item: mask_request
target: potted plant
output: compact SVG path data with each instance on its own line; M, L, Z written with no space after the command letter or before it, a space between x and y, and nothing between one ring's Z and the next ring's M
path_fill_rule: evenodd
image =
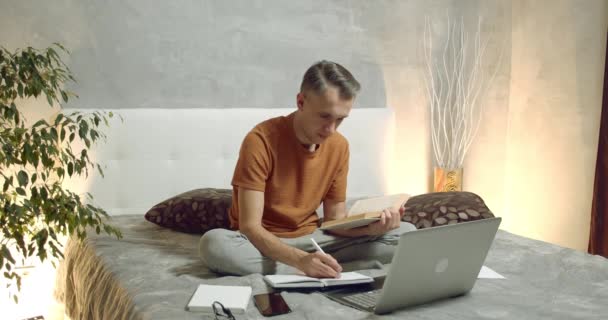
M61 186L64 178L76 175L87 176L97 170L103 177L102 167L89 158L89 151L95 143L106 138L100 128L108 125L108 118L114 116L110 113L98 112L87 114L78 112L67 114L59 112L53 121L42 119L27 122L20 107L28 99L42 98L50 106L60 106L77 95L64 89L66 83L76 81L59 54L70 54L62 45L56 43L42 51L30 47L12 52L0 47L0 186L3 190L0 194L0 268L9 286L16 284L19 291L21 287L21 277L16 268L23 264L24 260L31 257L43 261L48 258L62 258L62 246L60 235L74 235L83 240L89 227L99 233L103 231L120 237L120 232L106 222L107 213L101 208L94 205L90 194L79 195ZM81 148L73 148L73 143L83 144ZM18 302L17 295L13 295L14 300Z

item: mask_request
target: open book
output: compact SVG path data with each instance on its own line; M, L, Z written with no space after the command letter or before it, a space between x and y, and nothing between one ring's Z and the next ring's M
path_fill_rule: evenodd
M391 207L398 210L409 198L409 195L405 194L395 194L393 195L357 200L347 213L347 217L340 219L323 222L320 229L324 230L341 229L349 229L367 225L379 220L383 209Z
M356 284L373 282L373 278L356 272L342 272L340 278L316 278L299 275L268 275L264 276L264 280L270 284L274 288L318 288L342 285Z

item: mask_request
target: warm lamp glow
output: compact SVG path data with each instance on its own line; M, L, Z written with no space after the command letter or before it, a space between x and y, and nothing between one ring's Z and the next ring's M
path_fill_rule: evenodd
M63 309L59 303L57 303L53 297L56 275L56 270L49 261L45 261L44 263L23 269L21 291L18 293L19 301L18 305L4 293L0 298L0 310L2 310L2 319L22 319L42 315L47 319L63 319ZM17 288L10 287L11 292L15 293ZM2 287L7 287L2 282Z

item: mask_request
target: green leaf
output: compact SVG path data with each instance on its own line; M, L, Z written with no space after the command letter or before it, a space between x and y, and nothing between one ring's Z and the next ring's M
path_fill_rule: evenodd
M75 138L75 134L76 133L72 132L69 137L69 141L72 142L73 142L73 141Z
M24 186L27 185L29 180L28 175L25 171L21 170L18 174L17 176L18 180L20 186Z
M64 169L60 167L61 168L57 168L56 173L57 171L57 175L61 178L63 178L65 174L65 170Z
M16 191L19 195L26 196L26 193L24 189L20 187L18 187L17 186Z
M98 164L97 163L97 168L99 172L102 177L106 177L104 175L104 173L100 165Z
M40 194L42 198L42 199L46 201L48 198L48 192L46 188L46 187L42 186L44 187L41 187Z
M62 127L61 129L60 140L62 143L64 140L66 135L66 131L65 128Z
M99 135L98 134L96 130L92 129L90 131L91 140L94 141L98 138Z
M47 101L50 106L53 106L53 101L50 95L48 93L46 96ZM34 95L37 96L37 94Z
M69 162L68 165L68 175L71 177L73 173L74 167L73 163L71 162Z
M37 121L33 126L33 128L35 128L42 125L46 124L46 121L42 119L42 120Z
M50 129L50 133L53 140L56 141L58 138L58 133L56 128L54 127Z
M2 245L1 250L0 248L3 257L9 261L10 261L10 263L14 264L16 263L10 251L6 245Z
M64 116L62 115L64 114L59 113L56 118L54 122L55 127L56 126L60 123Z
M31 183L34 184L37 180L37 173L33 173L31 179Z
M33 165L36 167L38 167L40 162L40 157L38 153L33 153Z
M25 143L23 146L23 156L22 154L23 163L25 164L29 161L30 163L33 162L33 157L32 148L30 144L29 143Z

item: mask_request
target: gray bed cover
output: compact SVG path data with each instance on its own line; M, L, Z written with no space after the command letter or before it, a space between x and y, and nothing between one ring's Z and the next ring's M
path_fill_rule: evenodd
M120 240L103 235L91 235L84 244L78 245L73 242L61 267L64 277L59 277L57 292L58 298L66 300L66 313L73 319L131 318L136 319L213 319L211 315L185 311L185 306L199 283L252 286L254 294L272 291L258 274L242 277L226 276L222 277L206 269L197 256L198 236L171 231L145 221L142 215L114 216L111 223L121 228L124 238ZM319 293L284 292L283 296L294 312L271 319L363 319L372 318L395 319L608 319L608 259L499 231L484 264L505 276L505 280L479 279L472 291L467 295L398 311L387 315L379 316L356 310L331 301ZM237 319L263 319L251 301L245 315L237 315ZM371 269L364 272L374 276L384 271ZM112 290L101 284L111 281Z

